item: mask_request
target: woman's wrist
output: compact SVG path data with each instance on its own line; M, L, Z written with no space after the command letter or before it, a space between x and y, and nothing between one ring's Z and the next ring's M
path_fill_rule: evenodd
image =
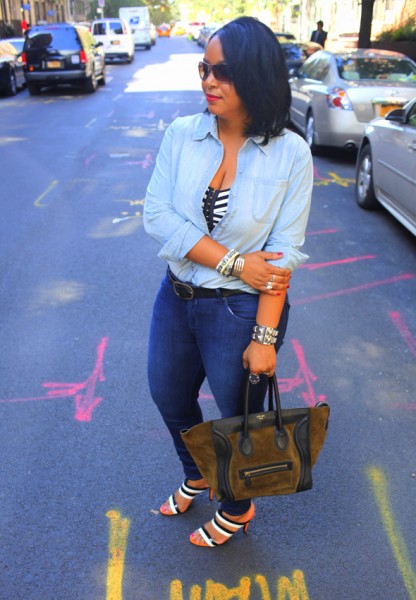
M252 340L260 344L268 346L274 345L277 341L278 331L276 328L269 327L256 324L253 328L252 336Z

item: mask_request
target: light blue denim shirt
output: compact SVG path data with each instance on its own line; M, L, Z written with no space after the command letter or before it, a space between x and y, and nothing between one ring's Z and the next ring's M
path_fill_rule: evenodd
M283 258L271 263L293 270L309 258L298 249L303 245L310 205L313 181L312 158L308 146L300 136L290 131L279 137L271 139L265 147L260 145L261 138L248 138L238 153L236 176L231 188L227 212L210 234L202 210L202 199L206 190L223 159L223 147L218 135L216 118L212 115L205 113L176 119L166 130L147 191L144 209L144 230L162 245L158 256L167 260L172 272L182 281L210 288L226 287L232 289L238 288L253 293L253 289L238 278L226 278L212 269L190 261L185 256L205 234L230 249L235 249L243 254L258 250L283 253Z

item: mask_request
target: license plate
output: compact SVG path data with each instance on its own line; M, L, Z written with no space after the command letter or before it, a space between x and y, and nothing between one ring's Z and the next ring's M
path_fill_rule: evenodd
M111 44L114 45L119 45L120 43L120 41L118 40L115 40L111 41Z
M400 105L381 105L379 108L379 115L382 117L392 110L398 108L400 108Z
M49 69L59 69L61 66L61 62L59 61L47 61L46 66Z

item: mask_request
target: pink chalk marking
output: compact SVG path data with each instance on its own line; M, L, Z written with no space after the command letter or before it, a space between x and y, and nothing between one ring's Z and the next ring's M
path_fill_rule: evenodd
M89 166L90 162L96 157L96 154L94 153L84 160L84 166Z
M398 330L403 339L407 345L411 353L416 357L416 339L410 331L403 318L399 312L391 311L389 315L393 323Z
M345 289L307 297L308 298L296 299L290 302L293 305L299 305L330 298L355 293L383 285L395 283L406 280L414 279L416 275L410 273L393 277L383 280L376 281Z
M299 368L296 373L295 377L286 379L278 379L279 385L279 389L283 392L287 392L302 385L306 385L306 391L300 393L307 406L314 407L318 401L325 401L326 396L322 395L316 395L313 386L313 382L317 381L317 376L315 376L307 364L301 344L294 338L291 343L299 364Z
M303 349L299 342L296 339L292 340L292 345L299 364L299 368L296 374L293 378L278 378L279 390L282 394L290 391L305 384L306 386L306 391L300 393L307 406L314 407L318 401L325 401L325 395L316 395L313 388L313 382L317 381L317 377L312 372L306 362ZM198 398L205 399L213 399L214 397L210 394L200 393Z
M330 234L337 233L338 230L336 229L328 229L326 230L321 230L309 232L306 232L305 236L313 235L317 235Z
M104 382L105 378L103 368L103 360L108 341L108 337L103 337L97 348L97 359L92 373L85 382L75 383L69 383L47 382L41 385L49 390L46 396L10 399L1 399L0 403L10 403L57 399L74 396L75 408L75 420L85 422L90 422L94 408L103 401L101 397L95 397L95 389L98 382Z
M304 268L310 270L315 270L321 268L343 264L351 263L356 262L363 260L368 260L373 259L378 257L375 255L365 255L367 256L354 257L327 262L319 263L309 263L303 264L298 268Z
M315 164L313 167L313 173L314 179L318 179L317 180L330 182L333 180L331 179L325 178L320 176L317 168Z
M150 167L154 162L151 153L147 153L145 157L146 158L141 161L126 161L126 164L131 165L139 165L144 169L146 169Z

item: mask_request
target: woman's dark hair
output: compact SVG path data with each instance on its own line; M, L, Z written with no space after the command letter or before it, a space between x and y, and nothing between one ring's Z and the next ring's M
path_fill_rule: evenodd
M264 137L262 144L266 145L271 137L281 136L283 128L289 124L289 110L291 98L287 67L282 49L274 34L270 28L253 17L240 17L230 22L215 32L211 37L219 36L225 60L231 71L235 88L248 112L250 120L247 124L245 135L260 136Z

